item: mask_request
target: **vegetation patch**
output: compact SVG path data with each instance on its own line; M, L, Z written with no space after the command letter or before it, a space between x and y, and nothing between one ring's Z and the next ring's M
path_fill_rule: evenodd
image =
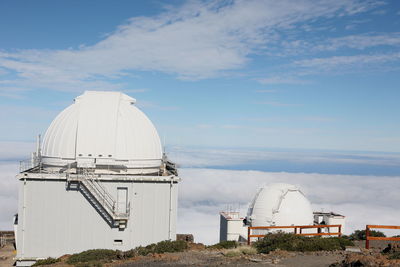
M391 259L400 259L400 252L394 252L396 253L389 254L388 258Z
M224 256L229 257L237 257L242 255L241 251L240 251L236 249L232 249L227 251L224 253Z
M207 248L212 249L229 249L236 248L238 247L238 243L235 241L223 241L216 244L209 246L207 246Z
M352 240L366 240L366 230L355 230L350 236L349 234L349 239ZM383 232L379 231L371 230L369 232L369 236L376 237L386 237L386 236Z
M169 252L170 253L177 252L181 252L186 251L188 247L187 242L179 240L177 241L162 241L158 243L154 244L151 244L145 247L139 247L133 250L132 253L140 255L145 256L151 253L156 253L160 254Z
M68 265L69 264L73 264L89 262L102 261L111 261L119 258L120 252L118 251L106 249L92 249L94 250L89 250L79 253L71 255L67 260Z
M245 255L253 255L257 254L257 250L253 247L247 246L238 246L240 247L229 249L224 249L223 254L224 256L229 257L235 257Z
M119 259L123 259L135 257L139 255L145 256L152 253L156 253L160 254L168 252L180 252L184 251L189 247L185 241L161 241L161 242L149 245L145 247L138 247L134 249L123 252L118 250L98 249L89 250L79 253L71 255L66 261L68 264L72 264L78 267L101 267L103 262L108 262Z
M48 265L56 263L60 261L59 259L51 258L46 258L48 259L39 260L34 264L31 266L35 266Z
M289 251L325 251L340 250L344 250L346 246L352 246L354 245L352 241L339 237L308 237L296 235L289 233L285 233L282 232L278 233L272 233L268 234L262 239L254 243L255 247L259 253L268 253L277 249Z
M95 262L91 262L79 263L75 264L75 267L103 267L103 264L102 263L98 261L93 261Z
M257 252L256 248L248 246L241 246L238 248L241 253L245 255L253 255L257 254Z

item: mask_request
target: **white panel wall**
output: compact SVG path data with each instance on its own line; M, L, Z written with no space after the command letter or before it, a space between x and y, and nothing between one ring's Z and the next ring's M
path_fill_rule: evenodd
M174 240L176 235L177 184L173 185L171 193L172 201L170 201L170 183L130 182L111 182L103 183L113 195L117 199L117 187L128 187L128 200L131 204L131 212L127 227L123 232L116 228L111 228L79 191L66 191L66 181L52 181L48 180L36 181L28 180L24 186L24 181L20 181L18 240L17 257L28 258L32 257L37 258L58 257L65 254L75 253L89 249L102 248L128 250L140 245L145 245L169 239L169 234ZM172 203L171 222L171 233L169 233L169 218L170 203ZM114 239L123 239L123 245L114 244Z

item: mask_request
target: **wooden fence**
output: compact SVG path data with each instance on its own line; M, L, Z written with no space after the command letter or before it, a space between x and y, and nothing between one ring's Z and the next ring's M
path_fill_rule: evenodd
M258 230L279 229L294 229L293 233L297 235L308 236L328 236L335 235L340 236L342 235L341 231L342 227L342 225L305 225L301 226L264 226L248 227L248 231L247 242L249 246L251 242L251 238L258 237L263 237L266 235L264 234L252 234L252 230ZM327 228L331 228L333 227L338 228L338 232L330 232L324 233L326 232L308 233L304 233L303 234L302 229L314 229Z
M395 241L400 241L400 237L376 237L370 236L370 229L400 229L400 226L382 225L366 225L366 233L365 231L366 236L366 240L365 245L366 249L369 249L369 241L372 240L378 240Z

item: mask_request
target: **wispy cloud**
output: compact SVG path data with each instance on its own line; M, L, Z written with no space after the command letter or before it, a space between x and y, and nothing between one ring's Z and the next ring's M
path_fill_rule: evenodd
M179 109L179 107L177 106L167 106L163 104L156 103L156 102L142 100L137 102L136 101L136 105L141 108L146 109L156 109L166 111L174 111Z
M350 171L351 166L356 166L352 172L358 174L364 174L363 170L367 167L374 166L385 169L396 168L398 174L400 171L400 153L351 152L345 151L293 150L258 148L253 149L225 148L192 148L172 147L168 149L169 154L174 161L178 162L185 167L206 167L215 166L226 167L238 165L248 165L256 161L260 163L260 166L268 166L271 170L273 162L282 162L284 166L289 167L292 163L294 167L304 164L309 164L322 167L316 172L331 173L329 169L323 169L332 164L336 171L342 170ZM271 129L275 134L283 131L278 131ZM381 174L382 172L379 173L368 170L373 174ZM339 163L342 167L338 168ZM254 129L249 130L254 131Z
M322 42L321 44L314 46L313 50L314 49L318 51L332 51L337 50L341 48L349 48L361 50L372 47L381 46L400 46L400 35L399 31L394 33L370 34L351 35L342 37L335 38L331 38Z
M360 67L364 68L368 65L373 64L376 66L376 64L396 61L400 61L400 53L393 53L391 54L362 55L344 56L336 56L324 58L315 58L296 61L293 63L299 66L307 68L316 68L324 70L328 70L332 69L337 68L360 66Z
M270 77L257 79L257 81L258 81L263 84L307 84L311 82L309 81L300 79L296 77L278 76L276 76L278 75Z
M371 1L317 1L305 0L295 4L291 1L261 1L254 0L229 2L219 1L207 2L191 1L178 8L170 8L157 16L149 17L134 17L99 42L91 46L82 45L75 49L61 50L23 50L15 52L0 51L0 67L17 76L13 85L19 87L38 87L62 90L74 90L96 89L121 90L125 84L118 82L119 78L132 74L132 71L157 71L175 75L182 79L200 79L219 75L225 71L241 68L250 60L250 55L266 49L270 43L282 38L277 31L289 29L316 19L350 15L366 11L377 5Z

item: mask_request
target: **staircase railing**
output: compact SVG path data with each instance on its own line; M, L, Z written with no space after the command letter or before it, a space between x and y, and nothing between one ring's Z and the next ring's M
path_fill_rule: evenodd
M104 210L111 216L113 220L124 220L128 219L130 211L130 203L127 203L127 206L125 212L119 212L117 206L117 202L113 197L102 184L98 180L90 170L82 170L82 178L79 180L96 200L100 204L101 204Z

